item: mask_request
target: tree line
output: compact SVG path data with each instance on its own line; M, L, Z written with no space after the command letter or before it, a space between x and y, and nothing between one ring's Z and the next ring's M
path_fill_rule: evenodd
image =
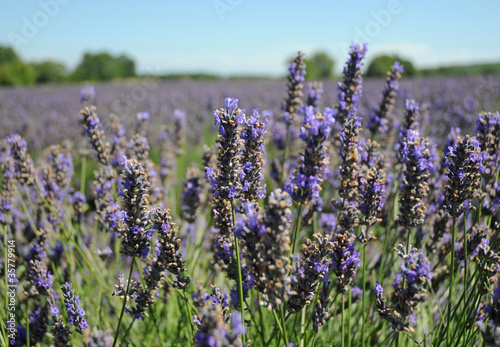
M11 47L0 46L0 85L30 85L46 83L74 82L83 81L104 81L119 78L127 78L136 76L134 60L124 55L114 56L107 53L85 53L77 67L73 71L69 71L64 64L48 60L40 62L30 63L23 62Z

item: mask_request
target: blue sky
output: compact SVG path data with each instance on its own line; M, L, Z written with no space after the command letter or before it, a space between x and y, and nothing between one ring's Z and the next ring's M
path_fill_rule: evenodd
M236 74L254 74L283 75L285 68L284 62L299 49L310 55L317 50L324 50L336 59L338 71L345 60L346 48L352 40L369 41L368 60L381 53L396 53L413 61L417 67L500 61L500 1L490 1L364 0L340 1L270 0L144 1L115 0L97 1L58 0L18 1L0 0L0 44L11 44L23 59L33 61L48 59L60 61L72 68L77 65L83 53L106 51L115 54L125 53L135 59L139 72L194 72L203 71L225 75Z

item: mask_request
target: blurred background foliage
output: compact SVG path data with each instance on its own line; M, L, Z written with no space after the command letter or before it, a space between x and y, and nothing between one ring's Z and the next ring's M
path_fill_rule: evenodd
M106 52L94 53L85 53L80 62L72 72L64 64L55 61L23 62L12 47L0 46L0 85L9 86L17 86L50 83L93 82L135 78L139 77L136 71L136 64L133 59L125 55L114 56ZM380 55L375 57L370 61L365 70L365 77L383 77L396 60L403 64L406 78L418 76L470 76L500 74L500 63L456 66L448 66L426 69L417 69L410 60L395 55ZM335 60L324 51L318 51L311 54L306 54L307 76L309 80L329 79L336 78L334 71L336 64ZM220 79L218 75L202 72L192 73L161 74L156 77L163 79L176 80L178 79L205 80ZM258 79L269 78L265 76L231 76L230 79Z

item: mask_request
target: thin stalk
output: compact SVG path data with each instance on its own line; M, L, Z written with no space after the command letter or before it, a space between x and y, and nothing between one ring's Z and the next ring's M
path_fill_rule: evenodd
M133 271L135 262L134 259L136 257L133 257L131 263L130 269L127 286L125 294L121 311L118 323L116 330L114 339L112 347L115 347L118 340L118 337L119 331L123 317L124 314L127 301L127 298L130 286Z
M27 314L26 321L26 346L29 347L30 347L30 340L29 317L29 298L27 298L26 301L26 310Z
M464 241L464 294L467 295L468 287L468 258L467 237L466 218L467 214L465 212L464 215L463 223ZM464 300L464 312L466 309L466 305ZM465 322L462 324L466 324L466 322L467 318L465 316Z
M297 213L293 236L292 240L292 244L291 255L293 256L295 253L296 246L296 242L298 237L299 229L301 221L302 208L303 206L304 205L300 204L297 209Z
M135 322L136 318L134 317L132 321L126 331L125 334L122 339L125 340L127 337L131 329L134 322Z
M347 326L348 330L347 341L347 346L350 347L351 347L352 331L351 320L352 316L351 315L352 309L352 305L351 290L349 286L348 293L348 317Z
M268 347L269 346L271 342L277 334L278 332L278 330L274 329L272 334L271 335L271 336L267 341L264 346L264 347ZM289 313L288 313L285 318L285 323L288 320L291 314ZM278 326L281 332L281 324L280 326L279 321L277 321L278 325ZM273 309L274 316L276 320L276 316L277 317Z
M286 328L286 323L284 311L284 305L281 305L280 308L281 317L283 330L284 336L284 338L286 345L284 346L288 347L289 345L289 343ZM301 336L301 340L302 342L302 338ZM301 347L303 347L302 345Z
M281 335L286 342L287 337L285 337L285 332L284 332L282 324L281 324L276 312L276 309L272 309L273 315L281 333ZM266 345L267 347L267 344Z
M363 268L362 271L362 308L361 312L362 318L361 339L361 346L364 347L365 345L365 324L366 316L365 312L366 302L365 294L366 288L366 243L363 244L362 257Z
M344 304L343 293L340 298L341 306L341 346L344 347L344 310Z
M448 316L446 328L446 336L447 342L449 342L450 326L451 325L450 316L453 303L455 274L454 270L455 256L455 243L457 228L456 222L456 218L454 216L453 221L452 233L451 248L451 253L450 276L451 274L448 300Z
M189 308L189 304L187 296L185 290L179 290L182 294L183 300L185 304L185 307L187 316L187 320L190 327L191 334L191 338L194 339L195 331L193 324L193 319L191 314L191 310Z
M234 239L235 254L236 262L235 262L237 269L237 281L238 293L240 305L240 309L243 323L244 321L244 300L242 280L240 257L238 238L235 234ZM232 214L233 226L236 226L236 222L234 204L231 199L231 206ZM244 337L244 341L247 342L247 337L245 332Z
M302 309L301 313L300 328L300 347L304 347L305 329L305 324L306 312L307 306L306 306ZM288 345L289 344L285 345L288 346Z
M265 342L265 338L261 329L259 329L259 325L258 325L253 313L253 309L251 308L250 308L249 312L250 314L251 320L255 327L258 333L261 338L263 344ZM246 300L245 302L246 306L249 307L250 307L250 306ZM253 295L253 292L252 293ZM260 308L260 305L259 306ZM259 311L260 313L260 310ZM261 324L262 326L262 323Z

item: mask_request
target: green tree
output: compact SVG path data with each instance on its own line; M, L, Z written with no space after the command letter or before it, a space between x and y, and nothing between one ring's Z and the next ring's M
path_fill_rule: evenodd
M386 76L386 74L391 68L395 61L399 61L404 67L404 76L414 76L418 75L418 71L413 65L410 61L401 58L397 56L382 55L375 58L371 61L369 65L365 75L369 77L374 76Z
M333 70L335 63L333 59L325 52L315 52L310 59L305 59L306 66L307 78L311 80L325 78L331 78L333 75Z
M10 47L0 46L0 64L19 62L20 60L18 56L14 50Z
M63 81L67 75L67 71L66 67L62 64L50 61L43 61L45 62L31 64L36 74L36 83L55 83Z
M21 61L12 62L6 63L0 65L0 85L13 85L17 86L24 85L33 85L36 80L36 74L34 70L30 65L22 63Z
M135 64L133 60L123 55L116 58L107 53L99 53L97 54L85 53L80 64L77 67L72 76L73 79L78 80L109 80L116 78L130 77L135 76Z

